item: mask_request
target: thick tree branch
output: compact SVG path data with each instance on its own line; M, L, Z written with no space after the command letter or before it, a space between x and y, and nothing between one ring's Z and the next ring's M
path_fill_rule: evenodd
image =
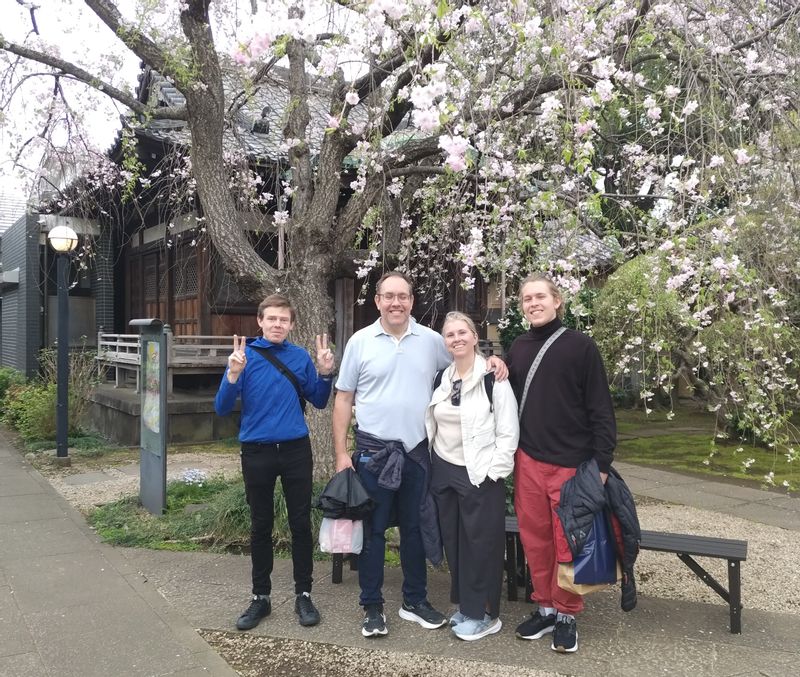
M741 41L733 45L731 49L739 51L744 49L766 38L778 28L784 24L793 16L800 13L800 4L797 4L775 20L770 26L759 34L747 39Z
M85 4L92 10L105 25L109 27L118 38L135 54L143 61L161 74L166 76L175 77L176 73L173 68L169 66L169 60L163 48L146 36L135 26L127 24L115 5L107 0L84 0Z
M28 48L22 45L6 41L0 36L0 49L7 51L27 60L49 66L59 71L52 76L66 74L101 93L106 95L140 114L159 119L188 120L188 115L185 107L152 108L142 103L129 94L100 79L76 65L63 59Z

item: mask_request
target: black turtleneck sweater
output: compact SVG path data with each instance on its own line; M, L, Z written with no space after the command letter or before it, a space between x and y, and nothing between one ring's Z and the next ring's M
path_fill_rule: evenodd
M591 337L568 328L549 348L542 360L530 386L520 421L520 446L525 453L538 460L559 466L574 467L591 458L595 458L602 473L609 471L616 442L616 423L606 373L598 348ZM514 341L507 356L511 384L518 401L521 397L527 375L533 361L549 336L563 325L557 318L542 327L533 327Z

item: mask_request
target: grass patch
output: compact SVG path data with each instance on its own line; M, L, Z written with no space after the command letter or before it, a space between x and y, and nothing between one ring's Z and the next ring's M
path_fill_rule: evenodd
M677 416L671 421L658 422L645 426L631 416L627 421L623 413L620 433L636 436L630 439L619 439L614 456L622 461L659 466L678 471L685 471L754 482L767 486L772 485L794 490L800 485L798 474L792 464L787 462L783 452L755 446L746 446L726 439L715 439L713 432L713 418L703 426L703 419L695 416L694 421L688 421ZM698 432L686 430L697 427Z
M176 481L167 485L167 506L164 516L154 516L141 507L137 497L129 497L101 507L91 512L88 519L104 542L120 546L183 551L201 550L220 551L240 551L249 547L250 513L245 497L242 479L228 480L218 477L205 480L201 483ZM273 532L273 541L277 555L288 555L291 541L285 500L279 482L275 491L275 526ZM312 532L316 540L321 520L321 511L312 510ZM314 485L314 495L318 495L325 485ZM315 558L328 558L325 554L315 551Z

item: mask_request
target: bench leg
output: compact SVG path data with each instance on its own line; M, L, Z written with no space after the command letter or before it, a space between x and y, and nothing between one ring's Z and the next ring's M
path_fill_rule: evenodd
M736 560L728 560L728 583L729 589L727 590L715 579L697 562L690 556L684 553L676 554L700 579L720 596L723 600L729 604L730 612L730 633L741 634L741 600L740 563Z
M730 621L730 632L734 634L741 634L741 594L740 565L739 561L732 560L728 562Z
M342 576L343 554L337 553L332 555L332 583L336 584L340 584L342 581Z
M517 580L516 582L517 573L516 534L508 532L506 534L506 558L505 563L507 583L507 596L509 601L517 601L518 597L517 590Z

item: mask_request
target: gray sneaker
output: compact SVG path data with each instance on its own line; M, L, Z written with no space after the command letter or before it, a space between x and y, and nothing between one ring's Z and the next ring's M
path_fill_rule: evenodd
M459 638L465 641L474 641L498 632L502 629L502 621L498 618L491 619L487 614L483 619L474 619L468 618L460 624L453 627L453 633Z
M455 609L457 610L450 616L449 621L449 625L452 627L464 622L467 618L459 609Z

